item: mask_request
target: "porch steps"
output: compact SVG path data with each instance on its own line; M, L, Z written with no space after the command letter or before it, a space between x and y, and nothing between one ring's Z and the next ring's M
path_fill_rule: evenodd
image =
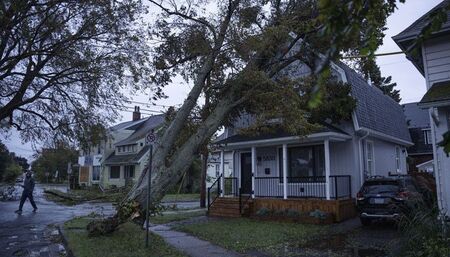
M251 200L247 202L243 208L243 212L242 214L240 213L239 202L239 198L218 197L213 203L210 207L208 213L209 216L216 217L238 217L245 216L249 214L250 204L251 204Z

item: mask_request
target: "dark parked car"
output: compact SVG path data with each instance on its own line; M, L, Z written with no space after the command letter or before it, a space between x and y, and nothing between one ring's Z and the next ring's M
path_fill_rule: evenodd
M401 214L401 209L408 198L414 192L414 185L411 184L409 179L405 177L374 177L365 181L359 192L357 194L356 201L361 223L364 225L369 225L373 219L397 220Z

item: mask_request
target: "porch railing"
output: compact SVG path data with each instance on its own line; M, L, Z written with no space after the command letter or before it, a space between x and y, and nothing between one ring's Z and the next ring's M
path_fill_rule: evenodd
M239 196L239 192L238 179L237 177L225 177L224 180L224 190L223 195L226 196L235 196L235 197Z
M209 211L210 207L214 202L220 195L221 191L221 176L223 175L220 175L207 190L207 197L208 209Z
M309 177L287 177L287 198L313 198L326 199L326 176L311 176ZM284 186L282 177L255 177L255 197L283 198L284 194ZM351 175L332 175L330 178L330 199L336 199L351 198Z

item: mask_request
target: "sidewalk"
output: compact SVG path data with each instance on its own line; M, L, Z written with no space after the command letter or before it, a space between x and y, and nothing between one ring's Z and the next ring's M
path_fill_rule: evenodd
M227 250L221 247L214 245L207 241L202 240L183 232L173 231L169 226L165 225L158 225L149 228L150 231L160 236L169 244L179 250L187 254L192 257L202 257L206 256L211 257L237 257L242 256L234 251Z

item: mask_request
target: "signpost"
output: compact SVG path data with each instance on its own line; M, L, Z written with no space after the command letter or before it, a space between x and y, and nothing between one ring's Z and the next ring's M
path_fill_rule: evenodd
M149 241L149 212L151 193L151 184L152 164L152 158L153 144L156 140L156 135L154 134L154 130L152 129L150 133L146 136L145 141L148 146L149 144L149 154L148 167L148 171L147 178L148 176L147 184L148 182L147 188L146 219L146 240L145 244L147 248L148 247Z

